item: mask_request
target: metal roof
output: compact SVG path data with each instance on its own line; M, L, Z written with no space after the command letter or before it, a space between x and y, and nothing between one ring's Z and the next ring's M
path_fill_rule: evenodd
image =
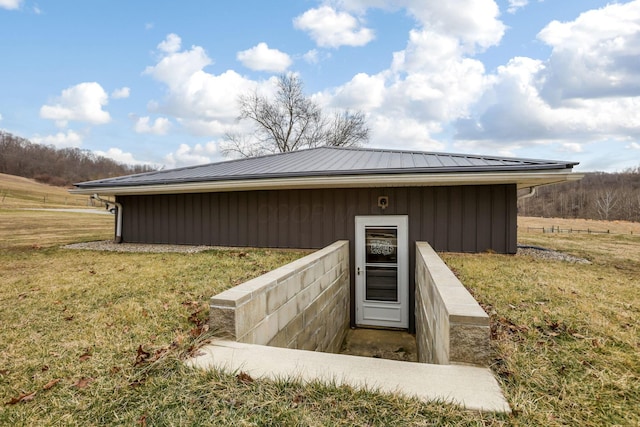
M284 178L373 175L428 174L440 173L505 172L563 171L568 172L578 163L572 162L444 153L361 148L320 147L316 148L208 164L91 181L74 184L80 190L120 187L162 185L186 183Z

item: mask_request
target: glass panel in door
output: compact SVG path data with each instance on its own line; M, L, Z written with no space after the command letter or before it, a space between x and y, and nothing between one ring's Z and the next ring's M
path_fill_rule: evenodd
M375 301L398 302L398 231L396 227L365 227L365 243L366 247L365 258L365 299L371 301Z

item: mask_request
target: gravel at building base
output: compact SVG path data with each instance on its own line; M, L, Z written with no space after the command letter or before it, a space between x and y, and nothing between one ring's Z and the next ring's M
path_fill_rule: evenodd
M94 242L77 243L64 246L65 249L93 250L100 251L125 252L148 253L168 253L172 252L179 253L194 253L223 248L211 246L196 246L182 245L160 244L147 244L125 243L116 243L112 241L92 241Z
M537 258L549 260L563 261L572 263L587 264L592 264L589 260L582 258L577 257L563 253L540 247L522 245L518 245L517 255L531 256Z
M120 252L165 253L173 252L182 253L195 253L217 249L230 249L227 247L178 245L160 244L115 243L112 241L95 241L93 242L78 243L63 246L68 249L94 250ZM518 245L517 255L530 256L543 259L585 264L591 264L588 260L548 249L534 246Z

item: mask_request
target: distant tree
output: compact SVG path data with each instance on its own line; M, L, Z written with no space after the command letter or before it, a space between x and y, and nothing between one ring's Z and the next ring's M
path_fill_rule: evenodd
M518 201L519 214L525 216L568 217L594 219L640 221L640 167L635 167L616 173L607 173L597 172L587 173L582 180L554 185L541 187L536 191L536 196Z
M321 146L357 146L368 141L369 133L364 114L360 112L349 112L337 113L331 118L326 117L319 106L311 99L303 94L303 84L300 78L292 74L279 76L276 94L274 98L255 93L239 96L240 115L238 119L251 121L254 126L253 134L228 133L221 148L224 155L239 155L243 157L252 157L263 154L294 151L304 148L311 148Z
M77 148L66 148L60 149L50 146L35 144L24 138L16 136L0 130L0 173L2 173L30 178L52 185L65 186L79 182L135 173L145 172L155 170L151 167L146 165L128 165L119 163L109 158L98 156L87 150L81 150Z
M615 190L611 189L606 189L608 190L599 191L595 202L596 208L601 220L609 220L612 212L618 203L618 199Z

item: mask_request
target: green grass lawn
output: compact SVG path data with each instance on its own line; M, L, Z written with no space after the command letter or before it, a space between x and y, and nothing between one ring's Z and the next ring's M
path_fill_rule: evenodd
M492 316L494 370L515 413L508 415L483 414L436 402L427 404L397 396L318 384L301 384L285 379L278 381L251 380L234 374L186 369L181 360L211 333L205 329L208 299L215 293L304 255L300 252L259 250L215 250L191 254L150 254L108 253L62 249L59 244L112 236L112 223L99 216L81 215L87 228L95 227L90 236L71 226L68 217L53 219L48 213L30 212L30 220L21 211L0 211L0 317L0 425L421 425L635 425L639 424L640 376L638 317L640 313L640 238L629 236L570 236L524 235L521 240L589 258L593 264L578 264L490 254L469 255L447 254L443 256ZM33 226L34 236L12 240L11 235ZM38 235L38 225L50 231Z

